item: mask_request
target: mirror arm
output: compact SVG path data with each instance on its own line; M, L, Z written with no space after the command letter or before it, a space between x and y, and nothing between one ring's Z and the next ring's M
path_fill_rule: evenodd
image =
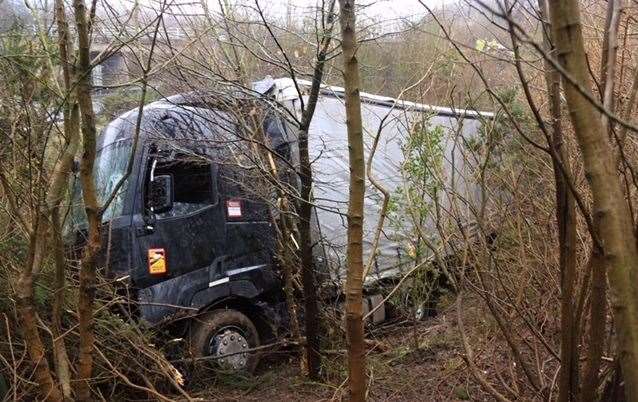
M151 166L150 175L150 182L153 182L155 177L155 171L157 163L157 160L158 159L154 158Z

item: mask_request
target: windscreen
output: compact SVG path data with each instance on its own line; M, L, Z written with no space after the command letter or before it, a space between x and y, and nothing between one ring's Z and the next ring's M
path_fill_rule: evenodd
M132 150L132 141L128 140L119 140L109 144L102 148L97 154L94 167L94 177L98 201L101 207L110 198L117 185L126 173ZM82 196L82 188L79 175L75 175L72 184L72 196L71 215L69 220L70 228L82 228L86 226L86 216ZM105 222L122 215L124 204L124 195L127 188L128 180L126 180L119 189L119 190L103 214L102 221Z

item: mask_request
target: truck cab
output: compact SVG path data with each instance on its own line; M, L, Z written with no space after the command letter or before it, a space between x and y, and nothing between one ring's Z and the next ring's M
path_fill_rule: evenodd
M152 325L164 324L177 319L187 320L189 347L193 357L232 354L219 362L235 369L253 369L256 363L255 355L239 352L256 347L264 340L285 329L286 315L285 301L274 258L276 237L273 218L268 201L269 193L249 162L248 142L240 140L237 123L229 113L214 108L194 106L179 95L145 106L139 125L137 109L124 114L106 126L99 137L94 172L99 199L104 202L124 177L124 183L104 213L102 259L106 276L126 285L140 319ZM286 124L273 115L264 120L264 130L268 142L277 146L285 153ZM79 183L73 195L74 201L70 219L73 242L78 243L86 228L85 218L80 201Z

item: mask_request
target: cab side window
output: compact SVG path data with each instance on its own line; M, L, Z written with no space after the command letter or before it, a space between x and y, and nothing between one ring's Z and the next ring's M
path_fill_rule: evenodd
M149 182L151 170L154 176L164 175L168 175L172 176L173 182L173 207L171 210L158 214L156 218L164 218L184 216L194 213L209 206L216 204L216 195L211 165L211 163L203 158L196 155L173 155L168 158L163 158L159 157L151 161L149 173ZM148 193L146 200L148 201ZM148 206L148 202L144 203Z

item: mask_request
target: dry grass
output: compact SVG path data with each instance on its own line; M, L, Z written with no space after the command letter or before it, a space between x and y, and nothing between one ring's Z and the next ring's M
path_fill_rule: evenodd
M372 344L367 360L370 377L369 401L487 401L492 399L476 383L468 372L463 357L464 353L456 321L456 306L452 304L436 317L420 322L400 322L378 327L369 332L368 337ZM310 382L300 374L298 355L293 354L269 360L261 368L259 373L251 378L226 377L216 376L209 387L194 396L211 401L337 401L346 400L347 389L344 383L347 374L345 354L334 351L325 356L323 370L325 382L319 383ZM476 307L464 310L466 325L471 331L468 335L474 349L478 366L484 370L487 378L497 378L496 373L505 369L507 360L498 349L500 343L492 341L497 331L483 318L485 314Z

